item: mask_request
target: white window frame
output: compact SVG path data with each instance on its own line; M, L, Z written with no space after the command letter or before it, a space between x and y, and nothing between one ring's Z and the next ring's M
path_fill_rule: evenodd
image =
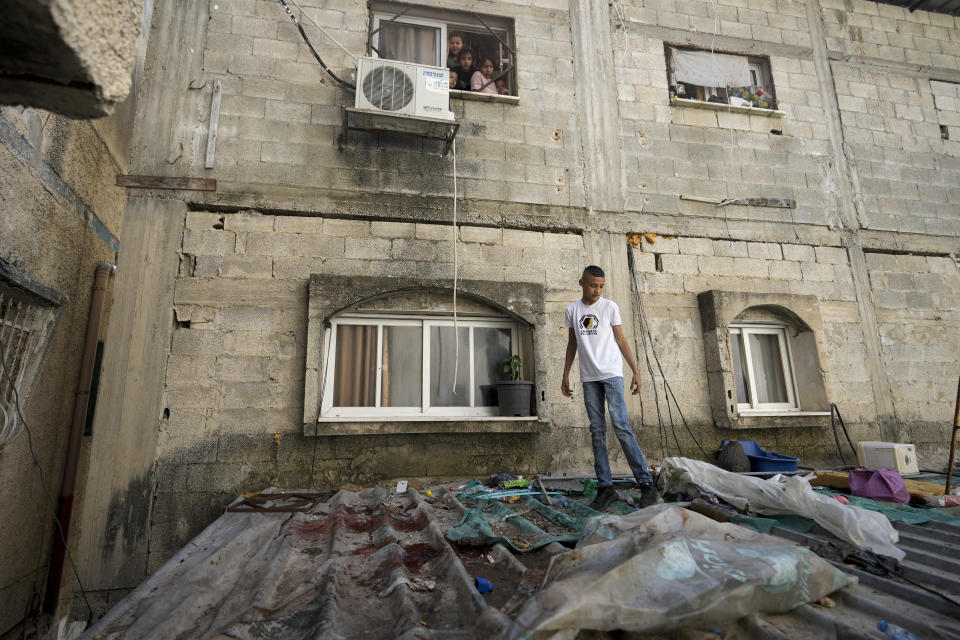
M476 395L474 348L474 328L492 328L511 329L511 354L519 353L519 324L515 321L502 318L459 316L457 325L460 329L467 328L469 333L468 371L459 370L458 376L466 376L469 393L469 407L431 407L430 399L430 328L438 326L454 327L452 316L368 314L339 316L331 320L326 337L329 345L324 349L329 354L329 360L324 366L323 399L321 405L320 419L335 417L354 418L383 417L434 417L438 418L494 416L498 414L498 407L474 406L477 400ZM335 374L337 328L341 325L377 326L377 363L375 395L376 407L333 407L333 394ZM384 326L413 326L422 327L422 399L420 407L381 407L382 361L382 335ZM330 375L325 375L329 367Z
M376 48L380 50L381 22L386 23L391 22L411 24L439 29L439 39L436 44L437 50L437 58L433 64L439 67L446 67L447 40L447 23L418 17L402 16L393 20L395 14L375 13L373 17L374 23L374 30L376 30ZM380 57L376 50L371 53L376 58Z
M793 360L788 337L788 326L784 325L758 324L732 324L729 328L729 334L739 334L745 358L747 384L749 389L750 402L744 403L737 398L737 405L740 413L775 412L786 412L801 411L797 401L796 378L793 367ZM778 339L788 402L784 403L761 403L757 401L756 382L750 348L749 334L777 335ZM733 358L739 358L740 354L734 353L731 347L731 354ZM738 368L734 365L732 371Z

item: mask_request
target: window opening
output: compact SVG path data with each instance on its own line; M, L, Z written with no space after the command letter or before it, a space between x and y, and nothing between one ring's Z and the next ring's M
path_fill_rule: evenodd
M18 289L0 281L0 359L2 363L0 370L0 447L17 435L22 428L17 407L18 397L22 410L24 402L24 390L28 387L37 366L45 341L47 327L50 316L50 307L36 303Z
M670 100L677 98L767 109L776 109L776 100L768 58L665 46Z
M773 325L732 325L730 329L730 343L738 405L741 411L785 411L798 409L797 397L786 327Z
M332 319L328 336L332 341L333 361L325 365L333 370L326 383L329 393L325 391L321 417L406 416L478 416L495 415L497 407L496 382L501 379L499 363L519 350L519 325L514 321L497 318L459 318L455 334L452 318L432 316L347 316ZM458 376L456 394L451 387L458 341L459 345Z
M408 62L445 67L457 72L456 85L450 85L452 90L517 95L516 72L516 54L512 45L513 37L512 20L479 15L475 13L389 3L375 3L371 30L368 43L371 52L378 57ZM472 75L481 70L482 60L488 57L493 63L493 70L488 77L482 74L476 89L471 88ZM461 68L460 51L469 51L471 55L467 69Z

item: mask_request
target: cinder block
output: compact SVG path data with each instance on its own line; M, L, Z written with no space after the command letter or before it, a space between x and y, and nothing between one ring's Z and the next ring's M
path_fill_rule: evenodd
M342 236L338 236L314 234L300 234L298 238L295 251L297 255L311 257L342 258L344 254L345 246L345 238Z
M782 252L779 244L773 243L767 243L747 242L748 256L752 258L756 258L776 260L782 259Z
M245 247L245 253L251 255L266 255L270 256L285 255L295 255L298 245L298 237L296 234L272 233L251 233L247 235Z
M789 261L771 261L769 267L770 273L770 277L774 279L791 280L798 280L802 279L802 272L800 267L800 263Z
M813 247L805 245L786 244L782 244L781 247L784 259L789 261L804 262L814 262L816 257Z
M543 247L543 234L539 232L505 229L503 231L503 242L505 246L522 247Z
M713 241L707 238L679 237L678 240L679 253L687 255L713 255L714 251L713 246Z
M713 243L713 251L714 255L724 257L748 257L747 243L742 241L716 240Z
M698 258L696 255L665 254L660 257L663 272L675 274L692 275L699 273Z
M221 255L233 253L236 245L236 234L231 231L214 230L202 231L187 229L184 234L183 241L183 253L198 255Z
M219 268L219 276L228 277L271 278L273 267L271 257L266 255L257 255L253 256L245 255L226 255L221 258Z
M415 235L415 225L412 223L388 222L381 222L373 221L371 232L373 236L392 239L403 238L413 238Z
M829 264L811 263L801 263L801 269L804 280L818 281L823 282L831 282L835 279L835 274L833 266Z
M706 276L710 275L719 276L731 276L735 275L734 264L734 258L723 256L698 256L699 272Z
M503 237L502 228L484 227L464 226L459 229L460 235L460 241L467 243L477 243L498 245L503 243Z
M453 232L450 225L430 224L417 223L415 226L415 238L422 240L451 240L453 236Z
M353 220L326 218L324 221L323 231L325 235L355 237L360 238L365 237L369 237L371 233L371 222L364 220Z
M344 253L344 258L351 259L365 259L372 260L381 259L390 255L391 249L391 240L382 238L352 238L345 242Z
M237 231L273 232L276 217L268 215L262 215L257 212L245 212L224 215L224 220L223 225L225 230Z
M276 216L274 231L286 233L305 233L318 234L323 233L323 218L315 216Z
M554 249L568 249L579 250L583 248L583 240L581 235L572 233L568 234L560 234L543 232L543 239L544 247Z
M815 247L816 261L821 263L830 264L847 264L848 262L846 249L839 247Z
M734 266L735 274L739 276L761 278L767 278L769 275L769 261L755 258L734 258Z

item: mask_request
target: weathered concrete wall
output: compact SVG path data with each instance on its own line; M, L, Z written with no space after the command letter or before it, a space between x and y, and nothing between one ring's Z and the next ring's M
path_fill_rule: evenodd
M58 0L40 3L23 0L4 4L4 21L0 26L0 104L18 104L47 109L76 118L93 118L108 115L115 105L125 99L131 87L131 77L136 61L137 43L144 0L125 0L106 3L81 0Z
M95 266L101 261L114 262L125 192L113 185L116 166L91 124L36 110L7 107L0 108L0 228L0 256L22 272L68 296L32 394L24 399L25 416L47 488L56 499L60 488L70 420ZM0 630L6 631L24 617L32 597L43 597L54 529L50 499L44 492L28 446L27 433L22 433L0 450L0 509L5 514L0 525L0 543L9 550L0 566ZM68 593L72 580L64 579Z
M876 9L876 3L802 0L591 2L492 3L483 10L515 18L520 82L519 105L453 100L461 127L457 145L462 278L497 282L530 282L544 287L544 324L535 328L538 410L550 425L542 434L436 434L305 438L302 427L305 373L318 363L306 361L309 275L451 278L452 162L430 144L366 136L338 150L339 107L353 98L330 85L278 5L264 0L196 1L158 5L131 171L155 175L216 177L218 192L164 193L188 203L174 302L177 322L167 367L149 548L149 567L154 569L219 513L236 494L268 486L306 486L315 454L317 486L372 482L385 478L481 474L506 468L522 471L590 471L590 446L581 404L558 395L565 341L562 308L577 296L576 277L584 264L602 264L608 273L608 297L620 303L630 344L639 345L638 319L627 261L626 232L661 234L635 253L654 343L690 428L709 453L725 437L747 437L812 464L837 460L830 431L821 427L719 430L711 417L697 294L710 289L816 296L824 327L818 336L828 399L837 403L855 439L901 438L919 444L924 466L941 464L951 372L958 366L956 251L955 147L940 138L939 125L955 126L949 87L921 86L923 77L951 78L944 67L876 67L885 53L835 58L847 49L834 22ZM769 57L781 113L741 114L669 104L663 44L684 44ZM365 3L343 0L305 9L354 51L362 52L369 23ZM658 433L652 384L641 362L646 387L630 404L632 421L651 460L676 451L672 432ZM215 169L202 169L212 80L221 80L224 94ZM724 206L679 200L679 196L795 198L797 209ZM308 26L307 31L338 74L349 72L349 60ZM902 33L944 18L918 13L891 18ZM677 437L687 455L702 456L674 414ZM615 95L603 81L578 76L595 69L613 69ZM945 53L958 38L955 25L936 45ZM439 7L476 9L472 3L441 0ZM903 55L932 46L915 37Z

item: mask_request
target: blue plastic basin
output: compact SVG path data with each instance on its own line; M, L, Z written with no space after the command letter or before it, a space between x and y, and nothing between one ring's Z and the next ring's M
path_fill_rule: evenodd
M796 471L798 466L799 458L785 455L773 452L769 452L760 447L756 441L750 440L738 440L750 462L752 472L773 472ZM725 439L721 445L721 448L730 441Z

